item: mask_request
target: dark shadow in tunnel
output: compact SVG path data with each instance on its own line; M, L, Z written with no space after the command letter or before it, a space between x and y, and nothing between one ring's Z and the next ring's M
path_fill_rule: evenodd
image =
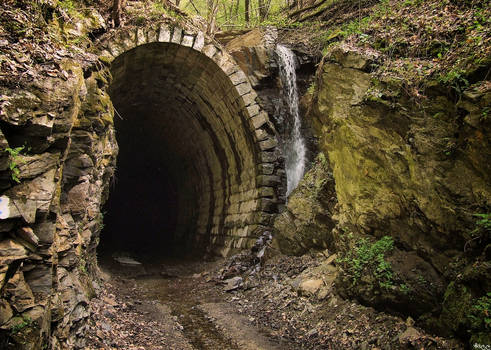
M105 206L104 226L99 247L100 254L110 254L124 252L139 256L161 256L180 255L185 249L185 242L178 240L175 235L179 205L179 168L182 161L171 156L165 146L165 142L152 127L147 128L142 124L136 125L135 119L116 120L117 137L119 148L116 176L110 196Z

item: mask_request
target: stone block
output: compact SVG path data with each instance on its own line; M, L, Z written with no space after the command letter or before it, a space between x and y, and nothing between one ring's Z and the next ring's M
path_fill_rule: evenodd
M194 41L194 37L191 35L184 35L183 39L182 40L181 45L188 47L192 47Z
M114 57L116 57L123 53L125 51L124 48L120 47L117 43L113 42L111 42L108 44L108 48L111 53Z
M240 70L236 63L231 60L227 55L223 54L220 56L215 55L213 58L215 61L220 67L223 72L228 76L229 76L235 73ZM244 80L245 83L248 80Z
M248 106L255 103L256 101L257 95L252 89L251 92L244 95L241 98L245 106Z
M272 199L266 198L261 198L259 204L259 209L266 212L271 213L276 212L276 204Z
M281 183L281 180L279 176L273 175L258 175L256 179L257 183L262 186L267 186L274 187L280 183Z
M166 25L161 25L159 32L158 39L159 42L169 42L170 40L171 33L169 27Z
M252 116L251 121L252 125L254 129L258 129L262 127L263 125L267 123L268 117L268 115L264 111L253 117Z
M136 39L136 45L138 46L142 45L146 43L146 34L143 28L140 27L136 29L135 37Z
M277 161L278 159L278 154L277 156L276 152L272 152L263 151L261 154L260 158L262 163L273 163Z
M156 28L150 28L147 32L147 41L148 43L157 42L158 40L159 29L158 27Z
M171 42L176 44L180 44L182 37L183 33L182 29L178 27L174 27L172 37Z
M277 138L271 137L267 139L259 142L259 148L262 150L270 150L275 148L279 145L276 139Z
M251 88L250 84L246 83L243 83L236 86L234 86L234 88L239 96L242 96L251 92Z
M259 190L259 195L262 197L268 198L272 198L276 195L275 194L274 188L270 187L260 187Z
M205 44L205 39L204 35L200 30L196 36L193 46L194 49L198 51L201 51L203 48Z
M212 44L209 44L203 47L202 52L203 53L210 58L212 58L214 56L218 49Z
M252 104L246 108L248 112L250 117L254 117L256 115L260 112L260 108L258 104Z
M255 129L254 134L255 132L256 141L261 141L265 140L271 136L268 133L268 132L263 129Z
M274 171L274 164L270 163L263 163L265 164L260 164L259 167L260 172L265 175L272 175Z
M233 85L237 85L241 83L247 82L247 78L244 73L240 70L236 71L230 75L229 74L229 78Z
M133 31L129 31L125 32L122 32L118 37L116 41L118 45L125 49L127 51L133 48L137 45L135 38L135 32Z

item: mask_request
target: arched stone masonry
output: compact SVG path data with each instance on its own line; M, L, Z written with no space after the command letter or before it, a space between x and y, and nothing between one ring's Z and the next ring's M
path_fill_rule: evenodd
M118 113L123 114L125 120L142 117L143 128L150 128L159 132L165 145L164 153L174 155L187 171L174 170L174 176L185 179L181 185L188 195L179 197L180 209L177 220L176 234L225 255L238 249L250 247L259 233L268 228L280 202L281 167L278 160L277 141L274 128L267 115L256 102L256 95L247 78L231 56L219 45L200 32L187 31L174 24L162 23L146 28L121 28L103 37L97 47L101 61L109 63L113 79L110 85L109 92Z

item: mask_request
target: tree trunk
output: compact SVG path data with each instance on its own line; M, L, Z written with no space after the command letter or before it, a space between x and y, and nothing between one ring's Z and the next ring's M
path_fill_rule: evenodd
M262 22L264 21L266 16L267 10L264 0L258 0L259 16L259 21Z
M218 9L218 0L207 0L207 34L212 35L214 34L215 30L216 20L216 16Z
M123 5L124 7L123 0L115 0L113 1L112 14L112 18L114 25L114 27L119 27L121 24L121 12Z
M240 2L240 0L236 0L235 5L234 13L235 17L235 20L237 20L239 12Z
M246 23L249 24L250 22L250 15L249 11L250 7L250 0L245 0L245 11L244 9L245 19Z

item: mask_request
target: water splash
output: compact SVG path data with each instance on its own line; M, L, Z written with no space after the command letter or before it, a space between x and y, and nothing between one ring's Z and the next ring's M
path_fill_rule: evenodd
M288 139L284 141L285 167L287 179L287 197L296 188L304 174L305 168L306 149L305 142L301 134L301 122L299 114L299 102L297 90L297 84L295 68L295 54L289 49L282 45L277 45L276 50L278 61L280 76L283 88L289 108L289 112L293 118L293 126L289 132Z

